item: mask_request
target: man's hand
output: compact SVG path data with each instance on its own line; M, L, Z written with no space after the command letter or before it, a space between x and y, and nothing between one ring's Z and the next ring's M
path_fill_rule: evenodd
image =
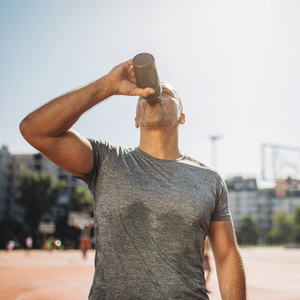
M107 77L110 83L111 93L113 95L137 95L142 97L146 97L155 92L151 87L143 89L137 87L132 63L132 59L127 61L118 65L111 70Z
M34 147L63 169L79 177L83 177L91 171L93 167L93 155L90 143L78 133L74 132L71 128L80 117L89 109L111 96L116 95L137 95L145 97L155 92L152 88L141 89L137 87L132 64L132 60L128 60L112 69L110 73L91 83L61 96L49 102L30 114L21 122L20 127L21 132L25 139Z

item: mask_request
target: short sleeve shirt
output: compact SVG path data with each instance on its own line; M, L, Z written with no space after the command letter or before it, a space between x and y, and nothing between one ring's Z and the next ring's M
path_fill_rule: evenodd
M112 299L209 299L204 291L205 285L203 262L204 240L208 232L212 221L222 221L231 219L228 203L228 193L225 183L215 170L187 155L175 160L163 160L152 157L138 148L127 149L99 140L89 139L93 149L94 165L92 172L83 179L88 185L94 198L94 219L96 247L95 270L93 284L89 296L89 300Z

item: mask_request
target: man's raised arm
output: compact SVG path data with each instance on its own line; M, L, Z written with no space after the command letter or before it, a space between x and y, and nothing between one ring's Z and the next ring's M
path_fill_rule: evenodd
M113 95L137 95L145 97L154 92L152 88L141 89L136 86L136 82L132 65L132 60L128 60L112 69L110 73L99 79L85 86L58 97L42 106L24 118L20 125L20 130L25 139L35 148L46 156L57 165L76 176L82 177L91 172L93 165L93 158L91 144L79 134L71 129L81 115L94 106Z

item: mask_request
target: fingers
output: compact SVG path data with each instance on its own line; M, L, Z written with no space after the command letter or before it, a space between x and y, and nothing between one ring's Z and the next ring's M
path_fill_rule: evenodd
M124 66L126 71L130 73L131 73L135 72L133 70L132 59L130 59L126 61L121 64L122 65Z
M136 88L133 90L133 94L131 95L138 95L136 96L146 97L154 93L155 93L154 89L149 87L149 88L142 89L140 88Z
M144 97L146 97L154 93L155 93L154 89L149 87L144 89L138 87L133 90L133 94L131 95L136 95ZM124 63L128 66L129 66L129 74L132 76L131 81L133 81L135 85L136 83L136 79L134 73L134 69L132 63L132 59L130 59Z
M132 66L132 59L130 59L124 62L124 63L130 66Z
M142 97L146 97L154 93L155 93L154 89L149 87L144 89L137 87L136 80L132 63L132 59L129 59L112 69L112 70L108 75L113 86L113 94L117 95L137 95Z

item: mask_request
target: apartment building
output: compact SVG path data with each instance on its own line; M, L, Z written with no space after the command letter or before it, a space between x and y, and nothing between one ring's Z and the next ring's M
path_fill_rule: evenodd
M242 219L249 214L258 221L260 228L263 232L268 231L272 226L272 216L278 211L284 209L289 214L293 213L296 206L300 205L300 180L290 179L292 178L277 180L275 188L269 189L258 189L255 177L247 179L238 176L225 180L229 193L229 203L234 223L236 228L240 226ZM18 185L22 172L26 170L35 171L39 173L48 172L57 178L65 182L65 187L59 198L57 203L53 209L53 217L58 216L62 216L66 213L69 200L73 192L76 187L87 187L85 183L74 176L58 167L40 153L33 154L11 155L7 147L3 145L0 151L0 219L6 217L10 217L15 219L22 223L24 210L16 202L18 195Z
M300 206L300 180L293 179L289 177L290 178L284 179L279 179L276 181L275 194L276 195L272 200L272 213L273 213L282 209L284 209L288 215L292 214L294 211L296 206Z
M10 153L8 151L8 147L3 145L1 149L0 150L0 219L1 219L5 216L6 212L7 198L6 198L8 186L7 181L9 166Z
M289 179L283 180L281 179L276 181L275 187L270 189L258 189L255 178L245 179L238 176L225 180L228 188L229 196L229 203L234 223L237 229L240 225L242 220L246 215L250 215L257 221L260 228L264 233L272 228L272 218L275 213L283 209L285 210L287 214L292 214L295 210L296 206L300 205L300 181Z
M6 217L10 217L22 223L24 211L22 207L18 205L16 201L19 195L18 188L18 184L20 180L22 172L26 170L38 172L40 174L47 172L51 174L55 177L65 182L65 187L58 200L57 203L53 209L53 216L61 216L66 212L67 206L75 188L78 187L83 187L87 188L87 185L73 175L63 170L50 161L50 160L40 153L32 154L11 155L5 145L0 150L0 219Z

